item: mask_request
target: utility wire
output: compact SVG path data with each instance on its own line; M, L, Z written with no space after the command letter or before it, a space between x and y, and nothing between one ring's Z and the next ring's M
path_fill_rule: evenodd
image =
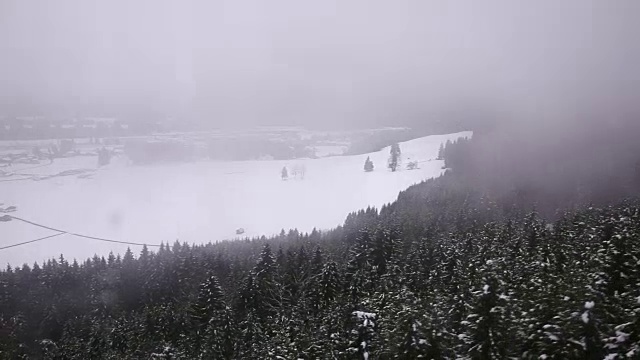
M66 234L78 237L83 238L100 241L107 242L131 245L154 247L160 247L160 245L121 241L117 240L103 238L85 235L71 232L54 228L40 224L24 219L10 215L8 215L11 219L21 221L28 224L49 230L58 232L59 233L50 236L8 246L0 247L0 250L21 245L27 244L33 242L42 240L56 236Z
M66 234L64 233L58 233L56 234L55 234L36 239L19 243L6 246L2 247L0 247L0 250L4 250L10 248L19 246L35 242L39 241Z
M11 215L7 215L12 219L13 219L21 221L29 224L32 225L46 229L62 233L70 233L66 231L53 228L43 225L36 223L20 218Z

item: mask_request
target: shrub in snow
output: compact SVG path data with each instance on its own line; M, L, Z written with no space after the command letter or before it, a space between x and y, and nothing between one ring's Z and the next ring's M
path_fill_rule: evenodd
M412 170L417 169L419 168L419 164L417 160L415 161L409 162L407 165L407 170Z

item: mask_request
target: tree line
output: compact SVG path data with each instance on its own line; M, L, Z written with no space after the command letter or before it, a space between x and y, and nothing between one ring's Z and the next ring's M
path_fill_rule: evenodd
M379 209L370 208L351 213L340 227L326 231L283 231L278 236L195 245L176 243L153 252L145 248L138 254L99 256L80 262L61 257L39 264L9 267L0 273L0 358L89 359L481 359L638 359L640 352L640 203L633 199L621 200L616 192L608 192L608 203L588 204L577 194L550 215L542 210L555 203L549 192L532 192L523 198L520 178L500 178L511 185L497 190L467 177L476 170L477 143L475 139L464 143L471 153L463 163L450 159L452 169L439 178L425 181L399 193L398 200Z

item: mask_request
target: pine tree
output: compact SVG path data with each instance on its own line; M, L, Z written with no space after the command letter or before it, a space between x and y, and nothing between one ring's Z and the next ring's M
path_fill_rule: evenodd
M339 293L341 287L341 283L337 265L335 262L332 261L325 264L320 275L320 279L319 283L320 289L320 301L323 307L327 307L334 302Z
M474 293L477 298L473 311L467 318L465 323L470 327L470 332L464 339L469 342L469 355L474 359L482 360L501 359L507 358L508 351L511 347L507 341L509 328L508 326L507 303L508 297L504 294L500 292L498 280L492 276L485 279L485 283L482 288Z
M395 231L386 229L378 229L371 244L371 250L370 255L371 263L379 275L385 274L394 257L397 256L398 248L398 237Z
M288 178L288 172L286 166L282 168L281 172L281 176L282 180L287 180Z
M366 172L372 172L374 169L374 165L372 161L371 162L370 157L367 157L366 161L365 159L364 170Z
M368 230L361 230L356 238L356 242L350 250L346 271L346 279L345 284L350 295L352 303L359 303L363 297L368 297L373 289L374 283L378 277L377 271L373 266L372 262L373 240Z
M404 286L399 290L395 289L387 294L388 304L384 310L385 319L379 319L380 333L387 342L383 354L387 357L406 360L422 358L429 359L436 359L449 358L450 354L444 346L441 332L437 330L437 322L427 315L427 309L422 306L418 297Z
M312 260L311 261L311 273L314 277L315 276L319 275L322 271L324 262L324 259L322 250L320 246L317 246Z
M364 311L354 311L352 314L355 327L351 332L353 334L351 343L346 350L352 356L348 358L368 360L371 353L377 351L372 345L377 339L377 335L375 328L376 314Z
M390 157L388 162L388 166L391 171L394 172L399 168L401 160L401 151L398 143L395 143L391 145L390 150Z
M250 311L247 317L240 325L240 331L237 356L238 359L256 359L269 358L267 348L269 344L267 341L268 337L262 324L258 316L252 311Z
M276 280L276 270L275 261L269 244L265 243L260 257L253 271L255 275L255 314L261 319L266 320L275 315L277 307L281 306L282 298L279 285Z
M196 303L193 307L193 316L197 324L197 331L194 337L198 340L202 339L202 342L196 340L196 345L198 352L203 358L229 359L233 358L234 346L234 339L233 326L230 315L230 310L226 305L223 299L224 295L216 277L212 274L200 287L198 298Z
M210 275L205 282L200 285L197 301L193 307L193 316L201 328L202 327L206 326L216 312L221 311L226 309L226 305L224 301L224 295L217 279L214 275Z

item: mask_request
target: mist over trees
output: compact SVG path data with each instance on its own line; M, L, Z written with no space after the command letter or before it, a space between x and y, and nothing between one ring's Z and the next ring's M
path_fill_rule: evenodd
M393 127L397 132L371 133L350 144L347 155L371 153L391 145L388 161L376 165L393 173L403 169L399 142L423 135L473 129L474 137L441 144L437 158L444 161L445 174L400 191L397 200L380 208L355 209L337 228L304 232L284 229L276 236L204 244L164 243L158 250L130 249L123 254L98 254L88 259L55 258L0 270L0 359L423 359L640 360L640 198L640 0L439 1L284 1L278 5L260 0L121 2L3 0L0 10L0 140L66 139L48 150L52 161L74 147L72 137L100 138L152 135L164 120L176 132L216 130L266 125L334 129ZM216 138L201 144L209 159L238 161L268 156L286 161L315 155L301 142L294 146L258 136L254 139ZM192 159L192 150L181 145L133 144L124 147L135 163ZM296 166L273 170L287 185L305 176ZM0 203L0 228L16 208ZM102 152L99 165L107 165L111 155ZM362 170L374 171L374 164L367 158Z
M445 146L445 166L452 169L459 181L511 206L533 209L547 216L555 216L557 210L592 204L602 205L631 196L640 196L640 143L637 139L640 132L640 123L634 115L615 121L601 121L592 123L584 121L567 121L550 128L545 124L504 124L475 134L472 139L458 141L450 146Z
M121 358L225 359L244 358L321 358L328 355L341 359L382 358L486 359L515 358L599 359L604 358L635 359L640 352L639 309L640 207L630 188L616 188L635 176L639 152L627 153L629 146L596 146L611 162L619 181L602 190L600 167L583 167L587 162L582 146L595 144L576 139L543 154L554 153L552 158L526 158L534 164L547 163L545 174L553 179L567 166L584 169L579 174L563 173L567 182L579 177L588 194L597 195L597 204L579 191L567 193L560 204L555 196L565 182L545 182L545 175L524 182L513 162L490 162L491 158L524 153L523 141L495 142L496 134L477 134L471 139L444 145L445 160L450 168L444 176L418 184L400 193L396 201L379 209L368 208L352 213L338 229L305 233L290 229L274 237L203 245L165 244L155 253L145 248L138 254L99 256L80 262L61 257L39 264L9 267L0 273L0 348L5 358L29 357L50 359ZM481 164L493 171L484 172L477 167ZM501 187L487 186L490 180Z

